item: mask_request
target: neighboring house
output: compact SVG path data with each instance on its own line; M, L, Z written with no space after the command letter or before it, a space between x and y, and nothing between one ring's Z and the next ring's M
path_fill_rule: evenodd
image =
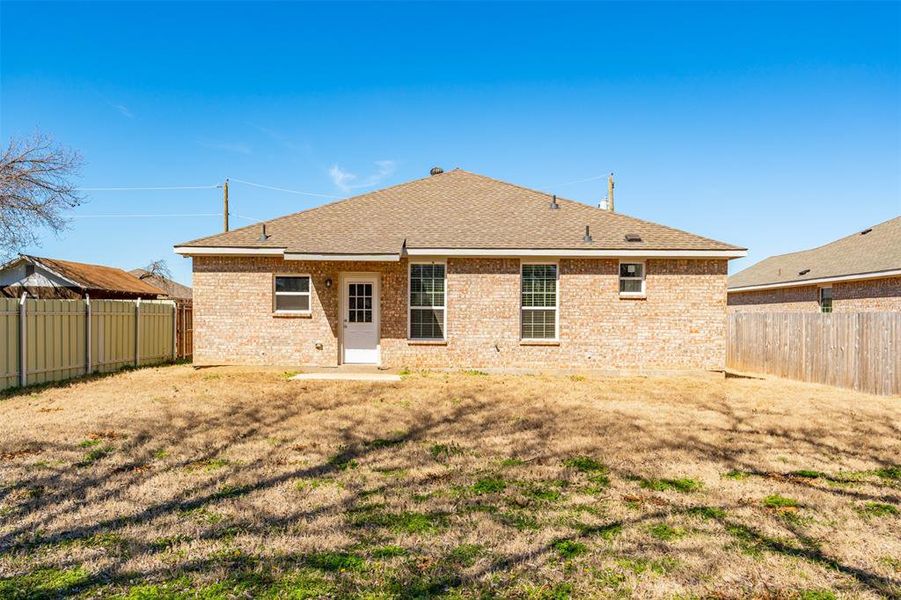
M151 273L143 269L134 269L128 272L141 280L146 282L163 291L168 299L175 300L179 302L191 302L192 298L192 291L190 287L181 284L171 279L161 275Z
M794 312L810 312L901 311L901 217L897 217L817 248L768 258L730 277L728 287L728 299L729 311Z
M7 297L20 297L23 291L27 291L30 297L41 299L81 299L87 296L94 299L155 299L166 296L164 291L118 268L24 255L20 256L0 268L0 294Z
M746 255L745 249L457 169L446 173L436 168L431 176L251 226L181 244L174 251L193 258L194 324L194 363L199 365L228 363L332 366L344 363L376 364L387 367L559 367L621 369L724 369L727 260Z

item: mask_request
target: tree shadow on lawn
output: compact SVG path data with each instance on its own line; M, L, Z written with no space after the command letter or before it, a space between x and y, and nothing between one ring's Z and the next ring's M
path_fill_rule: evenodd
M127 536L134 526L152 526L165 517L178 520L191 513L213 509L223 502L235 502L291 482L336 477L359 461L411 444L426 443L450 434L475 441L506 427L518 435L516 453L537 464L558 466L562 457L549 446L552 440L567 433L559 424L580 416L561 405L539 416L527 415L511 425L493 402L480 401L478 389L461 396L465 398L437 417L426 408L411 412L405 429L377 438L361 436L374 425L370 414L343 415L340 428L322 434L342 449L314 464L267 474L267 465L279 464L285 449L276 445L251 463L228 465L223 476L185 485L170 497L152 501L133 512L99 519L89 524L58 525L74 507L124 500L152 478L181 472L193 464L216 460L240 443L284 432L283 423L298 416L313 419L356 404L365 387L344 386L345 396L299 403L305 388L279 396L250 399L246 403L223 406L222 414L193 422L184 420L182 411L170 412L130 424L133 432L116 452L129 458L122 464L109 464L102 459L87 467L75 467L30 479L28 486L48 491L7 511L3 518L13 525L0 535L0 554L19 553L34 557L68 544L89 544L99 536ZM106 586L126 586L209 572L214 568L226 568L235 586L258 591L292 577L298 569L333 572L317 553L276 553L272 556L251 556L242 552L193 558L137 570L125 566L131 557L151 558L169 550L166 544L158 541L128 541L128 551L90 574L73 579L62 592L71 593ZM555 557L564 543L603 537L623 528L634 528L665 518L687 514L695 507L670 507L635 517L582 527L573 535L559 536L526 552L506 554L469 570L448 554L422 563L406 562L382 586L402 596L428 595L467 585L479 586L487 575L525 569L537 559ZM316 506L212 524L193 538L198 541L229 541L237 535L251 535L265 541L270 534L327 515L352 515L366 507L373 496L403 496L434 483L435 475L413 479L403 477L345 489L345 497ZM846 575L880 594L897 592L897 582L829 557L797 528L787 540L779 540L728 517L724 513L711 519L739 543L758 551L802 559ZM753 472L754 465L739 452L688 434L676 441L634 423L626 424L649 453L683 451L705 460ZM346 557L384 537L385 521L374 520L359 527L350 523L341 530L353 542L329 551L338 554L336 572L354 574L353 561ZM160 422L171 424L162 437L169 444L185 445L204 444L204 451L148 469L161 445ZM827 452L848 451L792 432L766 433ZM349 592L355 584L343 576L328 582L332 591ZM610 468L610 474L622 480L638 480L642 477L625 468ZM585 452L604 457L603 439ZM76 568L81 562L66 558L53 564ZM732 425L724 431L740 427L742 418L732 413ZM851 495L848 491L815 487L819 491ZM217 443L208 444L209 432L221 433ZM898 498L858 494L857 498ZM796 485L810 485L809 481L789 481ZM714 507L725 511L736 507L723 505ZM24 519L37 511L40 518Z

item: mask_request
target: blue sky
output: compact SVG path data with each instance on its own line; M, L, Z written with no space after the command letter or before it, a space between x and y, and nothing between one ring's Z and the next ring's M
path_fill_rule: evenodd
M593 204L606 193L604 173L615 171L617 210L750 248L749 258L731 263L732 272L767 256L820 244L901 214L901 4L730 4L298 3L4 3L0 4L0 135L3 139L40 130L81 151L87 162L79 183L84 187L207 186L233 177L230 195L234 226L297 211L329 200L253 187L233 179L340 197L424 176L432 166L459 167ZM179 281L190 282L190 261L172 254L172 244L220 231L222 216L95 217L108 214L215 215L221 212L221 191L215 189L91 192L61 237L47 236L31 253L132 268L165 257Z

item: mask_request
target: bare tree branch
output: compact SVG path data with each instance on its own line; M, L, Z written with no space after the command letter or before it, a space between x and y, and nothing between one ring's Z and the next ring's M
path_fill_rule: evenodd
M167 279L171 279L172 275L165 260L161 259L152 261L142 269L146 272L140 276L140 279L144 279L155 276Z
M0 156L0 254L8 256L39 240L38 231L43 227L57 233L66 227L68 223L64 216L64 212L80 205L83 199L72 182L83 164L81 156L75 151L56 144L48 135L36 134L28 138L12 139Z

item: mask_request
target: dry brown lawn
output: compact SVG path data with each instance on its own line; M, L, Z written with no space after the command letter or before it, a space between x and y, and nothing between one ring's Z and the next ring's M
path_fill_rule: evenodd
M295 382L275 371L230 368L195 370L185 365L141 370L0 398L0 597L27 598L64 596L156 598L333 597L661 597L873 598L901 594L901 408L899 400L786 381L737 378L607 378L552 376L487 376L477 372L412 374L398 384Z

